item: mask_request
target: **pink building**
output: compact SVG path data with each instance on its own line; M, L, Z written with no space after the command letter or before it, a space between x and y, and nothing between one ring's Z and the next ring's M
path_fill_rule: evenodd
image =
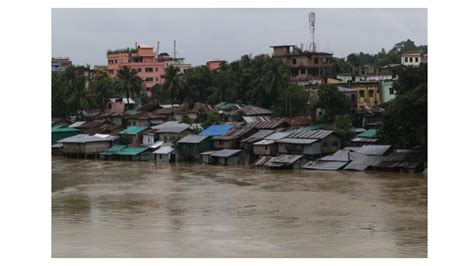
M164 82L163 75L165 74L165 70L170 64L179 67L183 72L192 66L184 63L184 58L172 58L166 53L162 53L157 56L153 49L153 47L144 45L139 45L134 49L130 49L130 48L112 51L107 51L107 58L108 60L107 71L110 77L116 77L118 71L121 67L126 66L136 70L143 81L143 84L145 88L149 89L156 84L163 84Z
M226 62L225 60L215 59L210 61L209 62L208 60L207 65L210 71L219 70L221 68L222 64L225 64Z

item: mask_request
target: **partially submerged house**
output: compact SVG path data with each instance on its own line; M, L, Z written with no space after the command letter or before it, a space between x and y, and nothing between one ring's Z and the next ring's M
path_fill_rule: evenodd
M118 136L97 134L93 135L81 134L80 134L60 140L57 142L63 144L62 153L64 156L71 157L82 157L87 158L92 156L97 157L99 153L109 149L118 138Z
M351 157L352 161L344 167L344 170L352 170L363 171L367 169L371 168L383 161L385 155L387 155L392 149L391 145L364 145L351 153Z
M215 164L224 165L235 165L244 163L243 157L242 150L238 149L221 149L223 150L216 151L211 154L212 161L210 162Z
M159 140L164 141L175 142L180 139L187 135L194 133L191 129L191 125L186 123L181 123L177 121L169 121L162 124L154 126L151 128L156 132L158 139Z
M142 141L143 132L147 129L147 127L131 126L130 126L125 129L119 132L122 144L137 146L141 145Z
M60 140L76 135L80 133L80 130L75 128L70 128L65 125L60 125L58 126L52 127L51 134L52 132L52 142L53 144Z
M350 141L351 145L354 146L361 146L365 145L376 144L379 140L379 138L378 133L376 129L370 129L360 133Z
M141 161L148 161L151 157L151 153L148 147L133 147L125 145L115 145L100 154L101 159L122 160Z
M289 155L283 154L275 157L271 157L268 161L264 163L264 167L271 169L292 169L301 168L307 161L303 155Z
M229 132L234 126L229 124L223 124L221 125L212 125L202 131L197 135L202 136L211 136L209 137L223 136Z
M355 157L351 155L351 151L349 150L339 150L334 153L335 154L325 156L315 161L311 161L304 165L302 168L314 170L331 170L333 171L342 169L345 166Z
M193 135L188 135L178 141L176 145L177 159L179 161L200 161L200 154L203 152L208 151L212 149L212 141L209 136Z
M171 146L161 146L161 147L153 152L154 158L155 158L155 162L174 162L176 158L175 157L175 149Z
M278 153L283 154L288 154L303 155L311 157L319 157L326 154L332 153L338 150L341 146L339 137L336 136L333 131L327 130L317 130L307 131L295 130L290 133L287 137L280 139L276 141L278 145Z
M253 144L263 139L268 136L275 132L272 130L258 130L257 132L253 134L248 137L241 140L240 143L240 147L243 151L244 152L245 160L249 163L253 162L258 157L254 154L253 149Z
M246 126L242 127L235 127L233 128L224 135L220 136L216 136L212 138L213 140L213 147L216 149L239 149L240 147L240 141L243 139L248 137L254 133L257 132L257 129L251 127L247 127Z

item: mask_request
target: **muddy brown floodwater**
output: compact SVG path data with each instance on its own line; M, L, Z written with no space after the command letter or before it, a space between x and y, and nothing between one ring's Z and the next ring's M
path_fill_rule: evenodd
M427 257L427 176L420 174L373 172L324 172L305 170L270 171L248 167L228 167L193 164L168 165L149 162L121 162L86 160L75 160L53 157L52 166L52 257Z

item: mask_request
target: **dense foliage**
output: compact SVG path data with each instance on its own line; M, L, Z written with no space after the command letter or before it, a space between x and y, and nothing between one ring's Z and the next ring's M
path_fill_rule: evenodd
M415 146L421 146L426 148L427 142L427 111L428 97L427 70L427 66L423 64L419 67L407 67L398 71L399 79L395 82L394 87L397 92L397 96L389 106L384 115L384 121L380 132L384 142L392 144L400 148L411 148Z
M321 118L321 122L333 122L337 115L346 115L350 113L350 103L347 97L343 93L339 91L335 85L329 84L323 84L318 87L318 106L323 109L323 114Z

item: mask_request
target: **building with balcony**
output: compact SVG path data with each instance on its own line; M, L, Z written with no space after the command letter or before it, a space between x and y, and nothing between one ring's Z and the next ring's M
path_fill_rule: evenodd
M290 80L301 85L319 84L324 83L324 80L331 75L331 70L333 66L333 57L331 53L319 52L303 51L294 45L281 45L277 46L271 46L273 49L273 56L282 60L288 67L290 71Z
M107 67L107 73L112 77L116 77L119 69L125 66L137 71L138 75L143 80L143 84L145 88L149 89L156 84L164 84L164 79L165 69L171 65L178 67L183 72L191 67L191 65L184 63L184 58L172 58L166 53L156 54L152 46L138 45L135 49L125 48L127 49L111 50L107 51L107 58L108 62Z
M406 51L401 54L401 64L405 66L418 66L422 63L427 63L427 55L426 55L419 51Z
M68 58L70 57L52 57L52 72L59 72L64 71L67 67L72 65L72 61Z

